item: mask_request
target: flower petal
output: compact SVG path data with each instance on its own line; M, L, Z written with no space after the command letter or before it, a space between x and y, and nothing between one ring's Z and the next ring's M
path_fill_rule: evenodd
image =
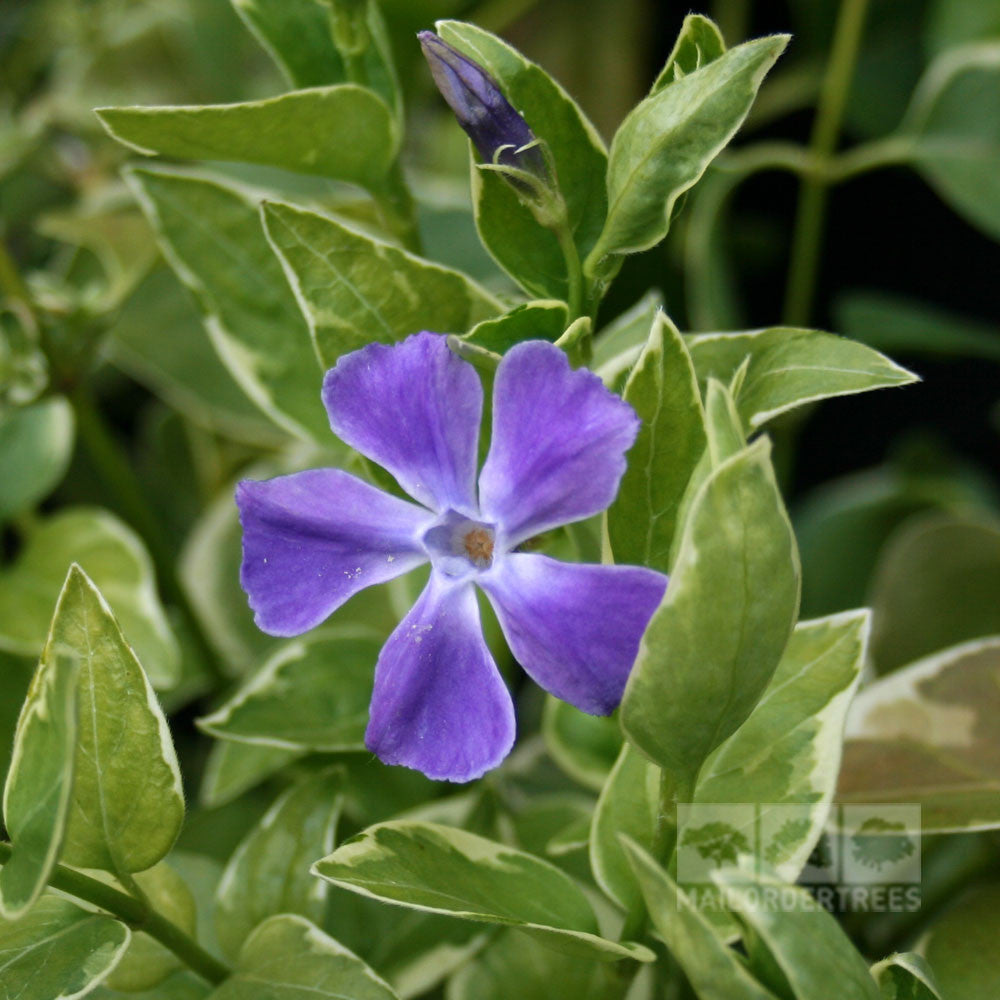
M516 553L505 556L493 570L478 579L490 599L512 652L525 671L545 690L585 712L596 715L609 715L620 701L644 631L665 592L667 576L641 567L563 563L541 555Z
M365 456L387 469L411 497L439 511L451 508L467 513L475 512L475 481L478 436L482 410L482 386L473 367L453 354L444 335L422 332L394 345L374 343L344 356L325 375L322 395L334 433Z
M510 350L499 365L495 379L492 445L480 477L480 504L483 518L501 524L509 547L550 528L593 515L607 507L614 498L626 466L624 455L634 441L639 423L633 408L605 388L598 377L585 370L572 370L563 351L544 341L527 341Z
M419 770L432 779L462 782L477 778L504 759L514 742L515 724L512 701L483 638L475 593L470 583L453 584L434 572L420 598L383 647L376 669L366 746L387 764L400 764Z
M258 627L271 635L296 636L320 623L349 598L366 587L395 578L428 560L418 538L434 520L432 513L387 494L338 469L316 469L263 481L243 480L235 491L243 532L242 587L248 595Z

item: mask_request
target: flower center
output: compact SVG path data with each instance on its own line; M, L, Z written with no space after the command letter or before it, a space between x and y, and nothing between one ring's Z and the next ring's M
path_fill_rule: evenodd
M465 551L472 562L480 568L485 568L492 564L494 545L494 536L490 530L481 526L477 526L464 535L463 543Z
M447 511L423 536L424 547L436 568L450 577L460 578L479 571L489 569L493 564L496 540L494 525L474 520L456 511Z

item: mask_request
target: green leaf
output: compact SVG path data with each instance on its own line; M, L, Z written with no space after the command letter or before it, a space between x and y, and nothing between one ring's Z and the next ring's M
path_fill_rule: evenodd
M0 1000L56 1000L83 996L98 986L118 963L129 942L130 932L124 924L110 917L85 911L66 901L53 896L45 896L26 915L15 921L0 920Z
M1000 956L996 947L997 936L1000 932L1000 884L993 882L975 888L968 892L933 925L926 938L924 952L934 971L942 996L948 1000L994 1000L1000 990Z
M558 186L566 205L569 227L581 260L595 244L606 216L605 178L607 158L601 138L573 99L547 73L497 37L473 25L455 21L437 21L436 28L442 39L485 68L497 81L510 103L522 114L532 131L544 144L553 162ZM491 172L473 168L472 180L474 205L479 236L498 264L535 298L565 300L568 295L567 265L555 234L541 225L507 181Z
M917 88L901 129L901 137L907 157L947 203L968 221L995 239L1000 239L1000 98L1000 42L993 41L974 43L944 52L928 69Z
M594 341L593 356L590 367L612 391L621 393L631 369L646 343L657 311L663 307L663 297L657 290L649 292L632 307L621 314L597 333Z
M328 770L294 786L281 795L260 821L240 843L226 867L216 895L216 929L220 943L228 954L235 955L255 927L266 918L279 913L297 913L317 921L322 920L326 908L327 886L311 875L309 866L316 857L327 854L333 847L336 827L342 807L342 773L338 770Z
M149 935L136 930L123 957L106 981L106 986L111 989L129 992L139 992L157 986L181 965L180 959ZM183 931L193 936L196 928L196 905L193 896L182 878L165 863L161 862L150 869L135 876L135 881L153 908Z
M219 709L198 721L201 728L215 736L291 750L345 751L363 749L375 665L383 639L369 628L344 626L284 644L265 662L264 666Z
M653 849L659 813L660 771L627 742L622 747L619 757L600 794L591 825L589 843L589 855L594 878L600 888L630 914L636 913L643 899L622 841L622 835L649 851Z
M184 818L184 804L179 770L168 727L148 680L101 593L76 564L70 570L56 607L49 640L50 647L72 650L79 659L78 702L79 720L72 797L62 858L71 865L120 873L143 872L166 855L176 838Z
M560 954L515 931L504 931L476 957L462 966L448 983L447 1000L509 1000L514 989L519 1000L620 1000L627 985L607 963L582 960L578 957Z
M664 600L648 625L622 701L621 722L627 737L646 755L680 781L691 784L708 755L744 722L771 680L795 622L799 592L799 567L794 538L771 468L768 442L763 438L715 469L694 498L682 535L678 556Z
M4 792L4 822L12 843L11 859L0 869L0 914L11 919L19 918L38 898L58 860L64 839L72 794L77 726L77 696L78 660L54 645L44 651L21 711Z
M268 778L302 756L299 752L264 745L241 743L229 740L218 740L213 743L208 753L199 792L199 801L205 808L213 808L230 802Z
M641 420L640 432L628 456L628 465L617 496L608 513L608 530L615 562L643 565L666 572L670 567L669 559L682 498L692 473L706 447L705 417L692 363L681 335L665 313L659 312L653 322L649 338L626 383L624 397Z
M157 687L170 687L178 677L180 652L156 593L154 568L142 543L129 527L104 510L66 507L61 512L37 524L30 531L14 564L0 574L0 648L26 655L38 655L45 642L53 609L61 592L70 563L78 562L110 601L126 638Z
M688 14L684 19L676 42L665 64L650 90L650 94L654 95L674 82L698 70L722 56L727 49L719 28L710 18L697 14Z
M882 549L895 530L912 515L931 509L958 510L976 509L990 504L990 492L984 493L980 478L949 462L940 468L909 467L906 463L895 462L824 483L802 500L793 515L803 566L802 614L813 615L858 605L868 600L871 579Z
M263 207L264 227L305 315L322 365L331 368L340 356L373 341L394 342L421 330L464 333L479 321L496 315L502 310L498 302L464 275L424 260L398 248L361 234L326 216L278 203L266 203ZM392 285L386 283L386 274L392 274Z
M879 680L860 691L848 715L843 763L837 795L840 802L920 804L923 834L1000 828L1000 787L996 775L996 763L1000 758L1000 734L995 723L1000 706L1000 639L995 637L966 643L935 654Z
M298 437L327 439L330 425L319 399L322 373L306 326L280 266L262 233L255 201L238 189L212 180L162 169L130 169L128 176L146 214L151 221L168 262L199 303L207 331L216 351L240 387L276 424Z
M518 343L530 339L542 339L555 343L568 327L568 309L564 302L553 300L542 300L521 304L498 318L485 320L477 324L464 338L476 345L499 354L503 354Z
M942 995L938 990L935 977L930 967L922 956L913 952L894 954L872 966L871 973L880 989L882 1000L942 1000Z
M349 75L342 56L334 42L331 26L331 4L322 0L233 0L233 4L243 21L284 72L293 87L306 88L346 82ZM384 26L376 3L363 0L369 40L359 58L367 84L401 117L400 96Z
M726 945L710 924L669 875L639 845L627 838L623 838L624 852L637 880L654 926L683 970L700 1000L773 1000L774 995L754 978L735 951Z
M710 163L735 134L745 118L764 77L784 49L789 36L774 35L739 45L706 65L649 96L632 111L619 128L611 145L607 177L608 219L589 257L587 267L592 267L606 255L636 252L652 247L665 237L677 199L698 181Z
M543 717L542 730L547 751L559 767L572 778L586 787L599 791L603 786L614 764L622 743L621 730L613 718L589 715L550 695L546 700Z
M399 135L391 112L383 100L371 90L350 83L337 86L299 90L259 101L222 105L127 108L102 108L95 111L112 137L140 153L186 160L234 161L264 165L373 187L382 181L397 156Z
M917 353L948 357L958 356L979 357L1000 362L1000 328L911 298L879 292L856 291L840 295L834 310L838 326L846 334L882 351Z
M129 297L116 317L104 346L113 364L161 398L167 405L198 425L232 439L257 446L271 442L279 444L287 440L287 435L275 425L249 397L224 364L205 329L193 298L180 284L170 268L160 267L153 271Z
M396 995L378 975L355 955L307 920L295 915L283 914L272 917L257 927L244 944L232 975L210 995L210 1000L260 1000L265 996L270 1000L298 1000L305 996L335 1000L395 1000Z
M760 855L785 879L796 879L821 834L833 798L840 762L843 730L848 709L860 679L870 628L869 612L862 610L797 624L767 690L742 726L709 757L700 773L693 797L694 804L757 804L751 823L756 823Z
M993 518L930 511L910 519L892 536L882 551L871 587L871 601L875 615L873 654L877 670L883 674L959 641L1000 633L1000 607L996 599L1000 582L1000 524Z
M828 995L831 984L836 984L837 1000L880 1000L880 992L862 957L855 949L835 918L805 890L785 883L768 872L753 877L738 868L726 868L713 872L713 878L720 887L743 925L761 944L764 950L783 975L796 1000L809 1000Z
M0 465L5 471L0 487L0 521L29 509L49 494L60 481L65 473L73 447L74 425L72 409L62 396L54 396L21 408L8 410L0 415Z
M397 821L376 825L341 845L333 854L313 865L315 874L352 891L416 909L462 917L468 920L518 927L559 951L605 960L632 959L651 962L654 954L642 945L631 942L618 943L600 937L596 917L579 887L558 868L533 856L458 829L428 823Z
M727 384L748 357L749 364L736 398L738 409L748 429L755 430L774 417L804 404L832 397L912 383L918 377L865 345L819 331L777 327L742 333L712 333L687 335L687 344L701 383L712 376Z

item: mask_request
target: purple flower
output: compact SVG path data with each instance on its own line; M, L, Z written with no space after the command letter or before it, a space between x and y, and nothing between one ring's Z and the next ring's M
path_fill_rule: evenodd
M639 567L569 564L518 549L531 536L602 511L615 496L639 424L633 410L587 370L572 371L563 352L547 341L519 343L501 360L495 376L492 446L476 483L477 450L483 395L478 374L448 348L445 336L423 332L394 345L373 344L342 357L324 379L322 395L335 435L388 471L416 503L395 498L339 469L316 469L261 482L241 481L236 494L244 535L241 581L262 631L289 637L315 627L359 590L389 580L430 561L432 570L423 593L383 647L376 668L366 745L386 763L406 765L436 779L468 781L497 765L511 749L515 731L513 703L483 639L474 585L481 587L492 605L515 658L541 687L589 714L608 715L619 702L643 632L666 587L665 575Z
M496 81L479 65L429 31L422 31L418 37L436 85L485 162L520 168L546 181L548 175L544 158L538 147L536 138L526 122L507 100Z

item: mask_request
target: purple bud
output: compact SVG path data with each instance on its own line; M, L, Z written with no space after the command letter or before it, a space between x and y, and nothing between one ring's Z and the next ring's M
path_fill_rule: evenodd
M429 31L422 31L418 37L438 89L455 114L460 125L469 136L484 161L522 169L547 179L548 175L543 155L536 144L518 153L523 147L536 143L536 138L526 122L505 97L496 81L479 65Z

